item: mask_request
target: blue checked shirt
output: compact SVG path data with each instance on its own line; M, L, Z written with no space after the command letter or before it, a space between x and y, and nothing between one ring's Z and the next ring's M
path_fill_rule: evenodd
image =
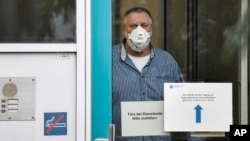
M113 124L115 124L116 141L168 141L172 140L170 136L154 136L132 137L121 137L121 101L161 101L165 99L163 97L164 93L164 82L183 82L184 80L180 70L178 64L170 54L162 49L151 46L151 50L150 59L148 63L144 67L141 72L135 66L132 61L127 55L122 43L113 47L113 57L112 84L112 97L113 111L112 116Z

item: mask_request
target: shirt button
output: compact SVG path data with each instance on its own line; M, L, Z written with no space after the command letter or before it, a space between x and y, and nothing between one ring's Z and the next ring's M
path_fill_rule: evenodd
M142 94L145 95L144 91Z
M142 78L144 78L143 74L141 77Z

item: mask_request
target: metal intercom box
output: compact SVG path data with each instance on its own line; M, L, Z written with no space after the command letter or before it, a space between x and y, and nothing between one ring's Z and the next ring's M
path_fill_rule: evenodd
M11 121L16 120L14 121L23 120L35 120L36 97L36 78L34 77L0 77L0 86L1 90L0 97L0 120L9 120Z

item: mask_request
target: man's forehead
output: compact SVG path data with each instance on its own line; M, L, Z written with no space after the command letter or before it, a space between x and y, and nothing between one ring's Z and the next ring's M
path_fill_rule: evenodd
M127 22L132 23L139 24L143 23L147 23L151 21L151 20L148 14L144 12L133 12L135 13L130 13L127 18Z
M140 17L149 18L150 20L150 16L145 12L133 12L127 15L129 16L127 17L132 18Z

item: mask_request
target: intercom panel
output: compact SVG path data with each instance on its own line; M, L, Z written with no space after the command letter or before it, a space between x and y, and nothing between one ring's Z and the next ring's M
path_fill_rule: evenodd
M35 113L36 103L35 99L36 95L36 78L32 77L0 77L0 86L1 90L0 97L0 120L5 120L9 121L18 120L35 120Z

